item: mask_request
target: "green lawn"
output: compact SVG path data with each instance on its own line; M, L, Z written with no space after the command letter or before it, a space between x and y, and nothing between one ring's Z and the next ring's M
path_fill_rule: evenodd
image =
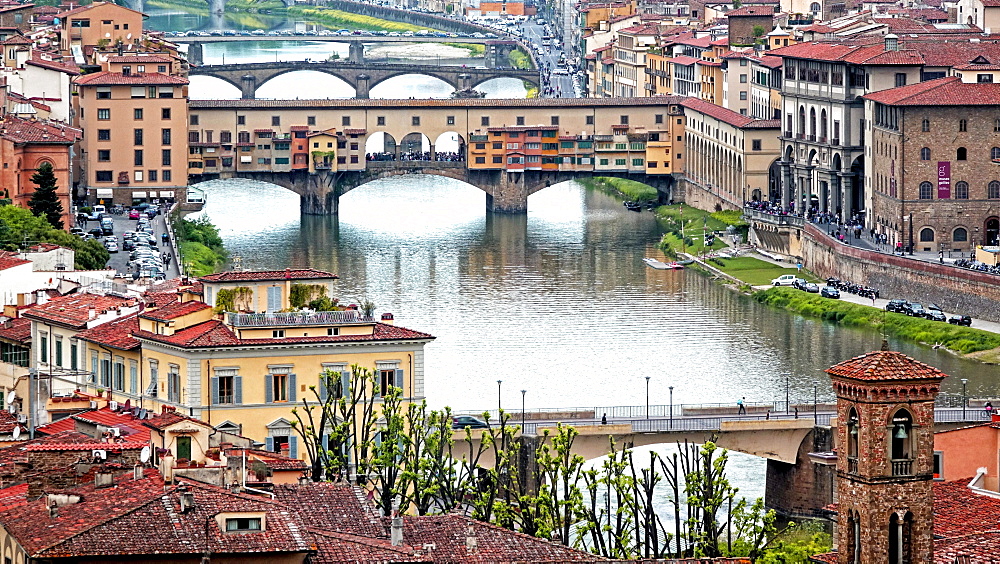
M667 221L670 226L679 230L680 226L679 219L683 217L685 236L701 235L703 231L725 230L728 224L721 221L711 216L709 212L695 208L689 205L674 205L672 206L660 206L656 208L657 216ZM683 209L683 216L680 210Z
M737 258L723 258L709 259L708 264L750 285L767 285L774 279L785 274L797 274L796 268L775 265L771 263L751 257L739 257ZM807 271L803 270L798 276L810 282L820 282L817 278Z

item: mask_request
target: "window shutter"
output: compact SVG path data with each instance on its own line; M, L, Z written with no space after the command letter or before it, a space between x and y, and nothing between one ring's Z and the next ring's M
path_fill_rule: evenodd
M297 389L296 380L296 374L292 373L287 375L288 391L287 398L289 402L296 402L296 393Z
M293 436L289 436L289 454L291 458L297 458L298 453L297 444L297 436L291 435Z
M98 358L96 354L92 353L91 358L91 366L90 383L96 383L97 379L98 365Z
M404 383L404 371L401 369L395 369L395 383L394 385L402 391ZM405 395L404 393L400 395Z
M219 392L219 377L211 377L211 404L216 405L220 403Z
M267 437L265 440L265 449L270 452L274 452L274 442L272 437Z
M272 390L273 383L273 379L271 374L265 374L265 403L273 403L273 388Z
M351 395L350 384L351 386L351 375L350 371L341 371L341 397L350 397Z
M281 288L276 286L267 287L267 312L270 313L277 311L281 309Z
M238 376L233 376L234 388L234 404L242 404L242 377Z

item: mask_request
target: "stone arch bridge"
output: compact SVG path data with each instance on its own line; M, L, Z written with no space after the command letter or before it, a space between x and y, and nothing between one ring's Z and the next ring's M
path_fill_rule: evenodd
M208 76L220 79L240 89L243 99L254 100L257 88L272 79L290 72L301 71L315 71L335 76L355 89L357 98L368 99L371 88L389 79L406 74L418 74L439 78L457 90L472 89L486 81L497 78L516 78L539 87L539 76L537 71L520 69L496 69L427 65L389 64L360 64L348 62L313 62L295 61L285 62L193 66L189 71L189 76Z
M645 183L657 188L663 202L673 198L674 179L671 175L650 176L617 172L603 172L599 173L558 171L534 171L512 172L500 170L479 170L467 168L465 162L431 161L368 161L365 171L326 171L311 173L304 171L277 172L253 171L201 175L201 180L220 178L242 178L271 183L288 189L300 195L302 213L333 215L339 214L339 198L351 190L379 179L405 175L424 174L453 178L482 189L487 195L487 211L503 213L523 213L527 211L527 197L547 187L564 181L593 176L625 178Z

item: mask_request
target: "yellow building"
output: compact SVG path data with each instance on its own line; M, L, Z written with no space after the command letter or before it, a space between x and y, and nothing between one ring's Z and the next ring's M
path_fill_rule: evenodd
M309 172L313 173L324 170L334 172L338 170L337 154L338 138L336 131L332 128L324 131L312 133L308 135L308 145L311 158L309 161Z

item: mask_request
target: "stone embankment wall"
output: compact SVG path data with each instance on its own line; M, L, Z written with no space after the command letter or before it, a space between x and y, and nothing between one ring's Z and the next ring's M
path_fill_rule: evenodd
M992 321L1000 321L1000 276L976 272L947 265L915 260L894 255L865 250L837 242L814 224L806 224L802 231L802 257L804 266L821 278L834 277L878 288L882 298L900 298L923 303L936 303L946 311L957 312Z

